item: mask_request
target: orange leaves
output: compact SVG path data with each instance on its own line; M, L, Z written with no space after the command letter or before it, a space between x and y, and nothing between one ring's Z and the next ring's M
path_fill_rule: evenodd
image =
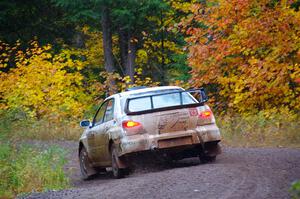
M299 105L294 105L300 103L300 91L298 81L300 74L299 60L300 40L300 13L288 7L286 3L281 3L269 5L270 1L264 0L260 1L252 0L219 0L217 4L212 1L207 1L206 6L197 4L190 9L194 14L180 24L185 28L186 34L191 35L186 39L190 44L188 61L192 68L192 79L195 86L210 85L216 91L213 95L221 97L225 100L227 105L241 112L263 109L267 109L280 106L286 106L292 109L299 110Z

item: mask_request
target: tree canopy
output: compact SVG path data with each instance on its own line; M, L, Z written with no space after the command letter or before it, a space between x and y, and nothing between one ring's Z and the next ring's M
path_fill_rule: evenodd
M221 103L224 109L232 107L241 112L253 110L269 109L283 107L294 110L299 110L300 90L299 86L300 70L300 13L293 8L292 5L284 1L280 2L267 0L259 1L252 0L234 1L221 0L216 4L209 2L206 4L195 4L192 9L193 13L183 24L186 28L186 33L190 35L187 40L190 44L189 50L190 54L189 59L189 63L192 67L192 78L194 86L208 86L215 90L213 94L218 102Z
M0 38L1 42L0 51L0 92L1 108L9 109L18 107L36 117L52 117L54 111L57 118L66 117L77 118L93 108L83 103L96 104L108 94L121 91L128 87L138 85L178 85L185 88L199 87L204 86L211 97L210 102L220 112L230 111L244 113L262 110L274 110L281 109L295 112L299 111L300 55L300 33L299 0L286 1L268 0L259 1L255 0L208 0L204 1L192 0L130 0L126 1L116 0L92 0L88 1L68 0L48 0L24 2L20 0L2 0L0 4Z

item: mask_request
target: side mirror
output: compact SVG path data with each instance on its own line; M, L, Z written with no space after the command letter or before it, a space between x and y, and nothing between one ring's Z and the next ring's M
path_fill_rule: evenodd
M80 123L81 128L82 127L86 127L85 128L90 126L91 124L89 120L82 120Z

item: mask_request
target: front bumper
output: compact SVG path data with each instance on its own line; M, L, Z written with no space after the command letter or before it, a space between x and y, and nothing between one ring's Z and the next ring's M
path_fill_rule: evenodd
M120 141L120 149L119 154L120 156L131 153L150 150L159 149L166 149L176 147L192 145L196 145L203 144L207 142L220 141L221 139L219 128L214 124L208 124L210 125L199 126L195 129L191 130L171 132L170 133L154 134L141 134L129 136L124 136Z

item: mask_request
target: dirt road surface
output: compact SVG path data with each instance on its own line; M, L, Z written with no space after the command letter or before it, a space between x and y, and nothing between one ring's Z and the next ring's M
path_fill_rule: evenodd
M74 187L68 190L52 191L41 193L32 193L24 198L132 198L136 199L143 198L176 198L180 199L187 198L209 198L228 199L234 198L238 199L249 198L257 199L262 198L289 198L288 189L293 181L300 178L300 150L295 149L277 148L237 148L223 147L223 154L217 157L216 162L207 164L200 164L198 157L182 160L172 164L167 164L160 162L144 161L141 157L134 170L130 175L122 179L113 179L110 173L105 173L97 175L94 179L87 181L82 181L80 178L77 156L77 143L73 142L57 142L57 144L69 150L69 162L65 169L69 174Z

